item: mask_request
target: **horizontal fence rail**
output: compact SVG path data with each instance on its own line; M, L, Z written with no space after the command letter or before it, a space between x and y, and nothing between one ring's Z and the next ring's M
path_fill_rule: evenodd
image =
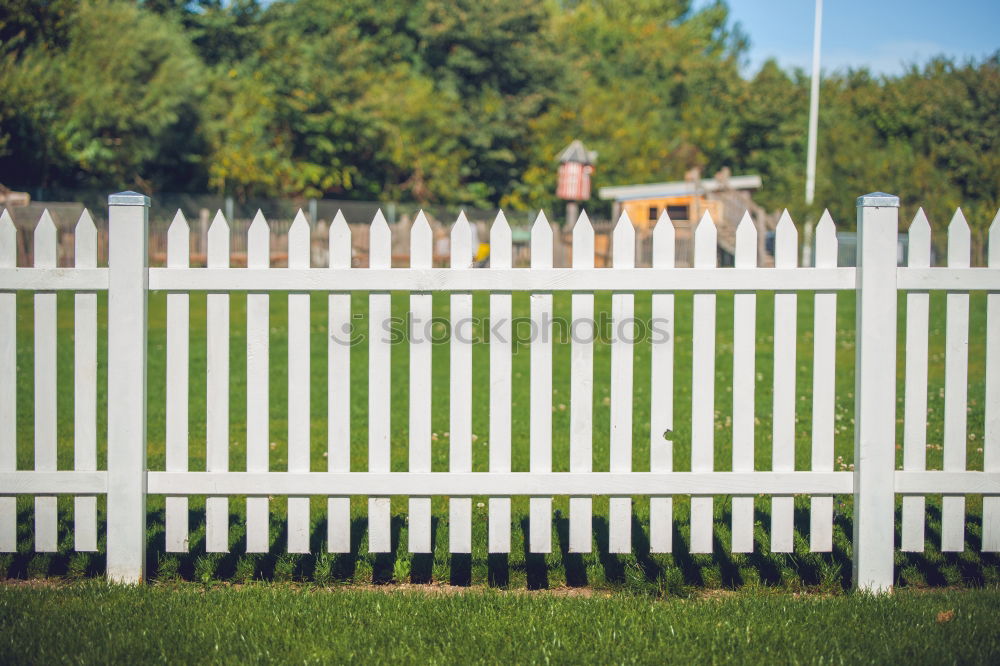
M858 198L858 268L837 268L837 229L827 213L816 226L816 267L798 267L799 235L786 211L775 229L774 267L761 267L757 227L747 214L736 229L734 268L718 268L717 228L707 213L693 232L693 268L677 268L674 227L664 212L652 233L652 268L636 268L637 235L625 214L613 229L609 268L595 268L594 228L584 213L572 231L572 268L553 268L553 228L541 213L530 231L530 268L513 268L511 230L501 211L491 229L489 268L474 268L471 223L461 214L450 232L450 268L435 268L434 234L422 213L409 231L410 268L392 268L393 234L380 212L369 227L368 268L352 268L351 230L339 213L329 227L328 265L314 266L309 224L300 212L287 230L287 268L271 267L274 231L259 212L246 230L246 268L230 266L231 228L220 212L206 230L205 268L191 268L191 228L179 212L167 232L166 268L148 267L148 198L132 192L110 196L109 266L98 268L96 227L85 210L76 228L75 268L56 267L56 231L46 211L34 231L33 267L16 267L17 232L6 210L0 218L0 552L17 550L17 495L34 496L34 548L42 552L58 548L56 495L74 496L74 548L84 552L98 549L98 496L106 495L107 571L109 579L132 583L144 579L147 495L165 495L166 550L189 550L189 496L205 496L205 550L228 551L232 501L246 501L246 551L266 552L275 495L287 497L287 551L310 552L310 496L327 497L326 550L346 553L351 547L350 497L367 496L369 551L392 549L390 497L408 497L410 552L432 551L432 496L448 496L449 551L468 554L472 549L473 497L488 497L488 551L503 554L511 549L511 497L531 498L526 537L529 552L552 551L553 496L569 496L569 552L590 552L594 496L609 497L607 547L612 554L632 551L634 497L648 495L650 552L673 551L674 496L690 496L690 553L712 553L714 514L721 496L732 503L731 551L754 551L754 496L771 496L770 550L794 551L794 495L809 496L809 550L826 553L833 548L834 496L853 496L854 585L867 591L892 589L897 495L902 496L901 550L924 550L927 495L942 495L942 550L965 549L965 496L983 495L982 550L1000 552L1000 213L991 226L987 269L969 267L969 228L960 210L949 225L947 267L931 267L930 227L921 210L909 228L908 266L897 268L898 198L878 193ZM433 319L432 294L448 293L448 471L432 471L432 343L427 337L408 335L407 471L392 471L391 342L379 335L392 318L391 292L408 292L408 326ZM148 469L146 431L147 299L150 291L166 291L166 394L165 469ZM852 291L856 299L855 453L851 467L834 458L837 294ZM368 470L351 472L351 353L335 333L352 327L352 292L368 293ZM927 470L928 336L930 291L947 291L943 450L944 470ZM287 292L288 421L286 470L270 471L271 292ZM461 330L473 317L473 293L489 294L489 472L473 472L473 340ZM554 293L571 293L569 471L553 471L553 364ZM983 471L967 470L970 291L987 291ZM665 333L650 341L650 438L648 472L635 471L635 292L652 292L651 313ZM56 293L73 293L73 468L57 470ZM246 471L229 470L230 297L246 292L246 401ZM17 469L17 297L34 300L34 469ZM759 299L773 298L773 371L770 470L754 462ZM799 292L813 299L810 470L795 467ZM716 360L731 355L732 470L716 470ZM107 468L98 470L98 294L107 292L108 372ZM692 385L677 386L675 376L675 293L692 292ZM192 372L206 373L205 471L190 471L189 392ZM529 292L532 336L528 377L512 377L512 292ZM312 375L326 374L327 470L311 465ZM608 471L593 472L594 382L607 382L610 422ZM595 292L611 292L610 375L595 378ZM901 469L896 468L896 306L901 292L906 303ZM311 292L328 293L327 368L310 367ZM517 392L528 393L529 471L512 471L512 404ZM191 365L191 293L206 292L206 353L204 369ZM734 292L731 348L716 346L718 292ZM691 425L691 471L675 469L671 431L681 419ZM691 391L691 413L674 413L675 391Z
M252 497L275 495L360 495L372 493L389 496L465 494L540 497L554 495L645 495L655 498L697 494L750 495L761 494L851 494L854 490L853 472L792 472L678 472L660 473L634 472L618 473L596 472L483 473L355 472L171 472L151 471L146 473L148 493L176 496L197 495L244 495ZM901 495L952 494L1000 494L1000 472L895 471L892 476L896 493ZM105 494L109 488L106 471L0 472L0 482L6 494Z

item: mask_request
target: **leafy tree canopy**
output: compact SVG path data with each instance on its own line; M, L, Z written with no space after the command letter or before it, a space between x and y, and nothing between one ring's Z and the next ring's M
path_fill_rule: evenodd
M979 62L958 63L941 57L896 77L875 77L864 69L830 74L822 82L817 206L808 212L802 203L809 80L802 71L784 71L771 61L747 79L739 73L749 43L721 1L695 11L690 0L582 0L545 2L456 0L278 0L145 0L11 0L0 11L0 183L23 190L140 187L148 191L209 190L241 196L389 198L439 204L533 208L554 206L555 154L575 137L600 153L594 182L607 185L678 179L691 167L761 174L765 185L756 198L769 209L787 206L797 217L829 207L840 222L852 225L854 196L875 189L898 192L906 205L925 204L935 225L943 226L954 207L962 204L974 225L984 229L1000 201L1000 53Z

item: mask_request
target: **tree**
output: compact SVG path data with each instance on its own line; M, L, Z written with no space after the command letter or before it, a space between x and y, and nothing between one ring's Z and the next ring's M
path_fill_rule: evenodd
M187 40L167 21L125 2L82 2L69 20L65 49L39 43L27 47L16 64L5 63L0 83L5 91L5 114L15 129L0 160L0 179L12 185L29 187L53 185L156 188L193 186L204 179L200 169L204 146L199 140L199 99L201 95L201 67Z

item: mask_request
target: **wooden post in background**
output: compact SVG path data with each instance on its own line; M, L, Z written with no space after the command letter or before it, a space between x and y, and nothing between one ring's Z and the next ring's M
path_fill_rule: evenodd
M857 220L858 238L856 304L856 358L853 557L853 579L855 588L873 592L891 592L893 582L895 518L894 505L897 286L896 277L899 197L879 192L857 198Z
M109 235L108 358L108 420L107 577L112 583L141 583L145 577L146 515L146 387L148 256L147 252L149 197L130 191L109 195Z
M572 231L579 217L580 211L580 206L578 201L567 201L566 210L566 220L564 228L567 232Z

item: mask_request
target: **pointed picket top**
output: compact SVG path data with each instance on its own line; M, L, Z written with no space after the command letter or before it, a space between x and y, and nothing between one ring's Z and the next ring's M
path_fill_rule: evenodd
M208 267L217 267L222 268L229 267L230 261L230 227L221 210L219 210L214 218L208 230L207 251L207 259Z
M501 209L498 213L490 230L490 260L489 264L491 268L512 268L512 239L511 228L505 215Z
M540 211L531 229L531 252L530 267L535 268L553 268L553 236L551 226L543 211Z
M931 228L923 208L919 208L908 230L908 244L907 249L909 267L930 267L931 255Z
M433 264L433 234L424 212L420 209L410 229L410 267L415 268L431 268Z
M17 232L11 216L5 207L0 215L0 267L14 267L16 264L16 236Z
M616 268L635 268L635 232L634 227L627 213L623 210L613 231L612 246L612 265Z
M57 260L57 229L47 209L45 209L34 231L34 267L55 267Z
M341 211L339 209L329 227L329 268L351 268L352 250L351 231Z
M310 268L311 242L311 227L303 211L299 209L288 232L288 254L289 268L303 269Z
M471 268L473 258L471 226L463 210L459 214L450 232L450 267L455 268Z
M391 267L391 230L380 208L376 213L370 226L369 253L369 268L375 268L382 269Z
M988 234L988 249L987 266L993 268L1000 268L1000 210L998 210L991 224Z
M798 264L798 239L797 230L786 208L781 215L775 230L775 268L795 268Z
M816 248L814 266L824 268L833 268L837 266L838 254L838 242L836 234L836 226L828 210L825 209L815 230Z
M247 232L247 268L268 268L270 264L270 229L261 211L258 209Z
M717 228L709 212L705 211L694 233L694 267L700 268L717 267Z
M961 208L957 208L948 228L948 247L947 254L949 267L969 267L971 252L971 235L970 230Z
M93 268L97 266L97 229L88 210L84 209L75 228L74 235L74 263L77 268Z
M188 267L190 254L190 228L181 210L178 209L167 231L167 267Z
M757 229L748 211L745 211L737 227L735 237L735 251L734 268L753 268L757 266Z
M671 268L675 266L675 229L665 207L660 215L652 233L653 239L653 245L652 264L654 268Z
M595 236L593 226L586 211L582 211L572 231L572 263L574 268L593 268L595 264Z

